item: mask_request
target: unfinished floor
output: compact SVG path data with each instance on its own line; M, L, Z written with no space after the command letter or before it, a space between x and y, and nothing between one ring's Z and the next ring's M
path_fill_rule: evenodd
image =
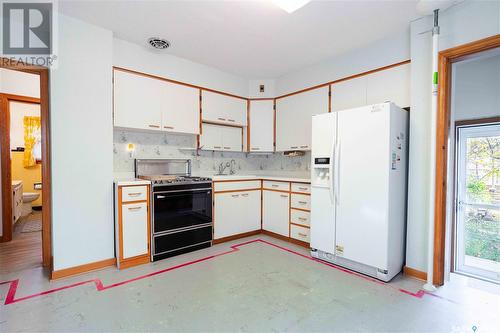
M73 332L121 331L126 332L152 331L189 332L261 332L278 331L299 332L366 331L471 332L490 332L500 327L498 286L490 285L490 291L474 287L464 280L451 281L434 296L419 291L422 282L397 276L391 283L386 284L310 259L307 250L266 236L258 236L219 245L203 250L150 264L121 271L113 268L52 282L47 281L40 268L2 275L0 289L0 332L38 331Z

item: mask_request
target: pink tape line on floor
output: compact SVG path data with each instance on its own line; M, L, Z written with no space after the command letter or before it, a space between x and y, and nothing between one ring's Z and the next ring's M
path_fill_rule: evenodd
M4 304L7 305L31 299L87 284L95 284L97 291L102 291L113 288L161 274L198 263L213 259L225 255L239 251L239 247L258 242L269 245L273 247L301 257L330 267L348 274L353 275L368 281L381 285L387 286L407 295L421 299L425 294L444 299L437 295L420 290L416 293L403 289L393 287L383 282L367 276L349 270L308 256L292 250L261 239L257 239L230 246L231 250L212 255L164 269L130 279L104 286L101 280L97 278L83 281L53 289L18 298L15 298L19 284L19 279L9 281L1 282L0 285L10 284Z

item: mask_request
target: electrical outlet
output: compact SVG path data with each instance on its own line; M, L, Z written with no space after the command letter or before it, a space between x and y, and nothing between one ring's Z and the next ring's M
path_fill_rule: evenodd
M260 92L263 93L265 92L265 87L262 83L259 88Z

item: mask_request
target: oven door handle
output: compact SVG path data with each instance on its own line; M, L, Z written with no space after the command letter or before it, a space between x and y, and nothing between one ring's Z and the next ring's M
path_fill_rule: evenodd
M197 189L181 190L163 191L157 193L174 193L191 192L198 192L202 191L211 192L211 188L206 188L204 189ZM163 195L156 195L155 197L158 199L164 199L168 197L164 195Z

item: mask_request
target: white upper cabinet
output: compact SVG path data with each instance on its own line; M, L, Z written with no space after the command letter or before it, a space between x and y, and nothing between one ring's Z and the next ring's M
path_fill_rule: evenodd
M233 97L208 91L202 91L202 120L219 123L235 125L246 126L246 121L247 101L244 99Z
M344 81L332 85L332 111L338 111L353 108L359 107L367 105L366 79L365 75L360 77Z
M199 89L172 83L162 80L123 71L114 70L114 126L126 128L169 131L173 132L191 134L199 134L199 122L200 112Z
M209 124L204 123L202 127L202 134L200 137L200 148L203 150L236 151L241 152L242 150L242 128L219 125Z
M410 107L410 64L405 64L374 73L366 76L367 94L367 104L375 104L389 101L393 102L400 107Z
M249 121L250 135L250 152L270 152L274 151L274 104L273 100L259 100L257 101L250 101Z
M128 128L154 130L161 130L161 122L162 112L161 107L162 81L153 79L143 76L117 70L114 70L114 126Z
M326 113L328 112L329 98L329 87L325 86L276 100L276 151L299 150L311 150L311 137L312 115Z
M200 122L200 94L199 89L177 84L167 82L163 82L163 93L161 97L162 101L162 129L167 131L190 134L199 134L200 130L199 122Z
M336 83L332 85L332 111L338 111L373 104L382 103L388 101L393 102L400 107L406 107L410 106L410 64L405 64L359 77Z

